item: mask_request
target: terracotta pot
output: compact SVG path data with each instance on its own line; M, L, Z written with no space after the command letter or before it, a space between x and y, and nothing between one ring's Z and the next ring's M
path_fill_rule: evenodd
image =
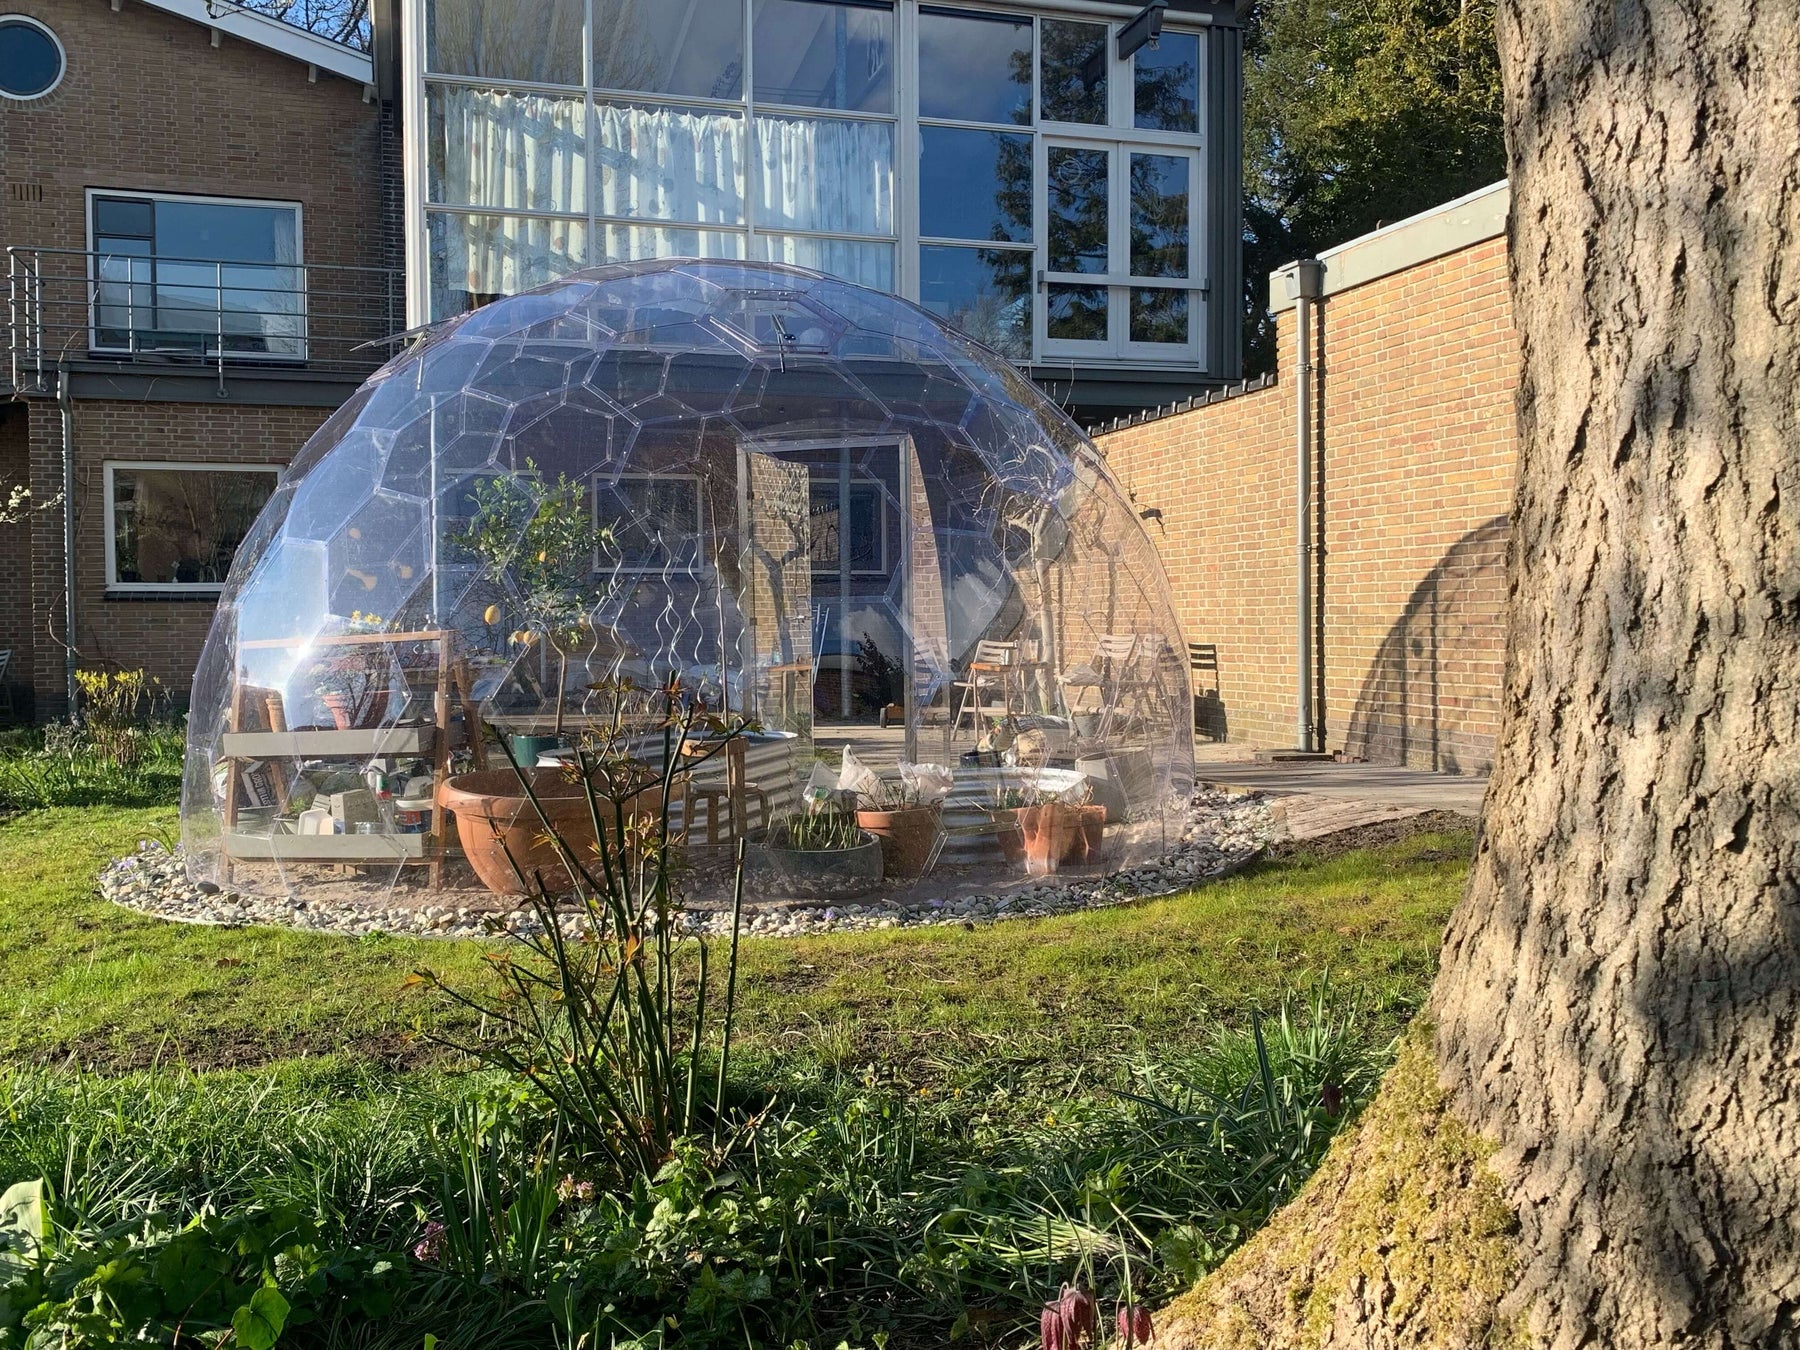
M1005 863L1011 868L1021 864L1025 857L1023 838L1018 822L1019 808L993 808L987 813L996 826L993 835Z
M454 813L462 851L482 884L497 895L527 894L536 874L552 892L570 889L573 883L548 833L553 828L567 847L584 864L597 857L596 839L586 790L571 773L555 768L528 768L523 772L539 802L535 807L513 768L476 771L448 779L439 790L439 803ZM626 801L627 817L658 817L661 807L661 788L653 785ZM605 803L600 817L607 822Z
M1050 803L1019 809L1018 820L1027 872L1034 875L1050 874L1063 864L1082 864L1098 860L1102 849L1106 811L1104 805Z
M860 809L855 813L858 827L880 840L884 874L890 878L909 879L920 876L928 863L939 832L939 812L935 806L912 806L890 810Z
M325 693L320 695L321 701L332 717L335 728L339 731L379 727L387 713L389 702L389 690L379 690L363 700L360 709L354 707L352 701L341 693Z

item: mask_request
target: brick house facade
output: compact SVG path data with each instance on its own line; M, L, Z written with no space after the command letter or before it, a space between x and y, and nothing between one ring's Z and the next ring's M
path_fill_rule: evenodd
M144 667L176 691L185 691L214 607L214 591L120 587L108 573L106 486L108 464L282 466L379 358L353 346L404 326L391 175L393 129L373 95L369 58L241 10L215 15L187 0L8 0L4 10L40 21L66 54L64 75L52 92L29 101L0 97L0 245L8 249L11 359L0 373L0 490L25 483L40 504L58 498L64 481L64 394L73 441L76 660L82 667ZM98 194L118 194L135 202L294 204L297 258L283 276L303 275L303 359L260 359L256 352L222 352L202 334L181 352L132 350L100 353L99 283L120 260L93 253ZM66 606L62 511L44 508L21 524L0 526L0 648L10 649L14 704L49 716L64 707Z
M1507 281L1504 183L1327 252L1314 341L1314 684L1317 727L1323 747L1359 759L1453 772L1485 771L1493 753L1503 666L1506 545L1516 450L1514 404L1518 366ZM1218 648L1218 695L1199 705L1202 730L1220 739L1273 748L1296 745L1297 673L1296 397L1291 367L1278 380L1221 400L1102 427L1098 444L1138 505L1161 549L1188 640ZM1279 275L1271 280L1284 360L1294 347L1296 310Z

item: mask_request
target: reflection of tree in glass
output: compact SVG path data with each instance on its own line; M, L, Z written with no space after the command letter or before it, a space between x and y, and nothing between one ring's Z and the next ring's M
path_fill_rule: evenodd
M1053 146L1047 152L1049 222L1048 231L1048 264L1050 271L1100 273L1108 271L1108 151Z
M1189 191L1189 161L1182 157L1133 153L1130 157L1130 251L1132 275L1144 277L1184 277L1189 275L1190 204Z
M1194 64L1184 60L1178 64L1150 65L1140 60L1135 71L1135 123L1138 128L1176 132L1198 132L1198 112L1194 94L1198 87Z
M1046 20L1040 26L1042 87L1040 93L1043 116L1048 120L1102 125L1107 121L1106 49L1107 27L1101 24Z
M581 83L581 53L584 17L580 0L541 0L538 4L497 6L474 0L438 0L430 7L430 64L434 69L451 74L481 75L571 85Z
M136 482L129 498L135 511L122 513L117 548L120 579L196 583L223 582L235 551L273 490L274 475L207 472L178 472L148 475Z

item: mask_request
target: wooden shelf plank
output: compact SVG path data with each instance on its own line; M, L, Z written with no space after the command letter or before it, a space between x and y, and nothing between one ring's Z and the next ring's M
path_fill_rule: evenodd
M436 733L435 726L424 725L346 730L328 730L227 732L222 739L223 755L233 758L326 758L335 756L422 755L432 748Z
M225 836L226 855L235 860L270 860L300 862L402 862L426 858L434 840L429 834L326 835L273 834L266 835L231 833Z

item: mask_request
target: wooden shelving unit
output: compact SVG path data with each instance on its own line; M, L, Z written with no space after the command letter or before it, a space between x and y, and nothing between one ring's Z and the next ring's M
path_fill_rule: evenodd
M233 861L286 861L325 864L427 864L433 887L441 885L447 838L447 817L437 795L449 771L453 690L461 692L465 719L479 764L481 758L478 714L454 656L455 634L447 629L404 632L245 640L240 650L372 646L421 646L436 649L433 721L429 724L348 729L264 729L249 725L250 686L243 668L238 671L221 748L227 767L225 794L225 854L228 869ZM430 828L420 834L249 834L236 829L246 767L261 762L313 759L371 760L429 757L434 767ZM286 809L287 779L277 772L273 777L277 808Z

